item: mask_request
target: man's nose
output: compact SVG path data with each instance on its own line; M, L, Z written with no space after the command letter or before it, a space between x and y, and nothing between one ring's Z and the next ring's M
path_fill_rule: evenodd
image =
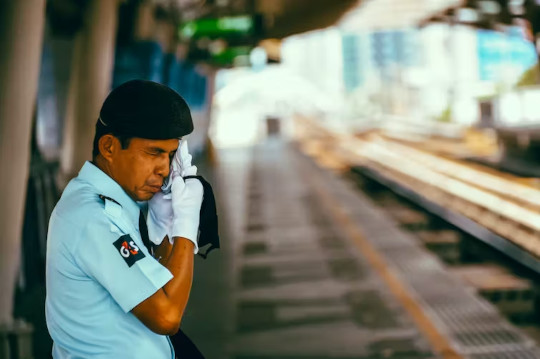
M170 162L169 158L164 156L163 158L160 158L160 161L156 169L156 173L163 177L164 178L169 176Z

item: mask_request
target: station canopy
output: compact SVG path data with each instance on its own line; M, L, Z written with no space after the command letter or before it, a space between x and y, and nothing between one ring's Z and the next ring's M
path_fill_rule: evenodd
M418 26L421 23L426 19L447 9L461 6L466 0L365 0L345 15L341 20L339 24L341 29L349 31L377 30Z
M261 32L257 34L260 40L270 38L279 39L299 33L327 27L333 25L348 11L363 1L361 0L204 0L152 0L157 5L170 9L180 15L179 23L194 23L200 19L218 19L226 17L230 23L234 23L248 27L252 21L261 21ZM212 20L207 20L205 24L200 26L210 29L215 26Z

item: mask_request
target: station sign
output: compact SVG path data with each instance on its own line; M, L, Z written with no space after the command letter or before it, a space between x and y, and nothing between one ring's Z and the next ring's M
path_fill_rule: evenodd
M261 22L258 15L244 15L240 16L232 16L216 18L206 18L198 19L184 23L179 28L179 36L183 39L189 40L189 39L206 37L211 39L222 38L247 38L257 36L260 32L260 26Z
M188 54L188 60L193 62L204 63L225 68L235 66L248 66L250 63L249 57L254 47L252 46L228 46L216 52L209 51L208 49L198 49L192 45Z
M223 66L240 65L244 65L244 66L249 64L249 56L254 47L247 46L237 46L227 48L221 52L216 54L213 54L210 59L210 63L217 65Z

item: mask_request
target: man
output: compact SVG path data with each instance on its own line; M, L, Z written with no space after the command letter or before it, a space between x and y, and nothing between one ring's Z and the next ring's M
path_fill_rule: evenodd
M48 238L46 274L47 286L46 315L48 328L54 342L53 358L175 358L168 336L177 332L188 300L193 274L193 255L198 251L197 238L203 191L201 183L196 179L183 180L182 176L195 175L196 171L186 146L175 156L180 138L194 130L188 105L177 93L165 86L149 81L134 80L124 84L112 91L103 104L96 127L92 162L86 162L76 178L68 184L50 219ZM164 194L161 188L166 178L173 186L169 195ZM148 206L148 229L142 210Z

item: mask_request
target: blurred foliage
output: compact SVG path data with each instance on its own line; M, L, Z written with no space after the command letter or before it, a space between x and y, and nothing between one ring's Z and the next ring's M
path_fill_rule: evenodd
M535 85L539 83L540 75L540 69L538 65L539 64L536 64L530 68L523 73L519 80L516 84L516 87L522 87L526 86Z
M448 123L452 122L452 109L450 105L448 105L441 113L439 116L435 117L435 119L437 122Z

